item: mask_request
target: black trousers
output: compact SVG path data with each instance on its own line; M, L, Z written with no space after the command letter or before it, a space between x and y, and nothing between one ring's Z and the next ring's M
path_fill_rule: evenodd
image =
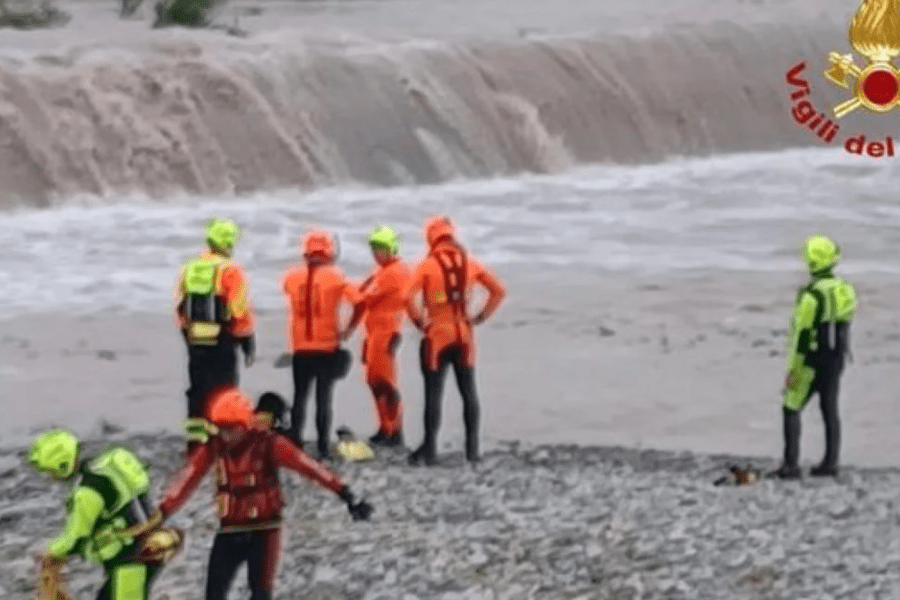
M248 584L251 592L251 600L272 600L273 590L280 548L280 529L267 529L254 531L233 533L219 533L215 536L209 561L206 586L206 600L226 600L228 593L238 569L243 563L247 563Z
M298 352L293 355L292 363L294 386L294 399L291 415L290 433L297 440L302 440L302 434L305 423L307 397L314 379L315 383L317 448L320 455L327 455L329 447L329 435L332 418L332 396L333 386L336 379L336 365L338 358L338 351L332 352Z
M239 381L238 374L236 343L231 339L225 339L213 346L195 345L188 345L188 369L190 386L186 393L188 404L188 418L204 418L208 394L216 387L226 385L237 385Z
M844 366L843 360L826 363L818 368L810 390L810 395L818 394L824 423L825 437L825 453L822 464L826 466L838 466L841 440L841 429L838 405L840 381ZM789 466L797 466L799 462L801 424L799 411L793 411L784 408L784 436L785 440L784 463Z
M462 398L466 445L466 458L471 461L477 460L479 448L478 431L480 416L480 407L476 388L474 367L467 366L461 348L457 346L451 346L442 351L438 357L438 368L435 372L428 368L427 357L427 340L423 338L420 348L420 361L424 382L425 403L424 426L424 438L421 450L425 457L434 458L436 455L436 441L441 418L442 397L447 367L452 364L458 390Z

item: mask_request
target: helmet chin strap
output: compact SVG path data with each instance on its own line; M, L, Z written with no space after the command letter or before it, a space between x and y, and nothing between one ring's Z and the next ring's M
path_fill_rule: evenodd
M304 256L309 265L322 265L331 263L333 259L329 257L319 253L315 253Z
M207 240L207 244L213 252L229 258L232 256L233 248L229 249L225 249L221 247L215 243L211 240Z

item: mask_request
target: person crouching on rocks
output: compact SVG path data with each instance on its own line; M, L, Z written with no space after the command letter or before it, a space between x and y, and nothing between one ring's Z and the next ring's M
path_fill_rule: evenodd
M304 448L301 440L295 438L289 428L285 426L284 417L287 411L287 404L282 396L274 392L269 391L262 394L259 399L255 410L258 423L265 427L271 428L275 432L285 436L298 446L302 451Z
M50 542L42 559L38 593L39 600L61 600L70 598L62 572L63 565L73 556L79 554L88 562L104 566L106 581L96 596L97 600L147 600L152 583L166 559L162 557L150 558L144 555L145 544L142 536L119 538L113 532L139 525L145 533L155 528L146 520L152 506L148 498L151 482L148 467L129 447L111 446L95 456L86 456L78 439L69 429L57 428L43 433L34 440L27 456L32 467L60 482L75 482L66 505L67 516L64 529L59 536ZM180 538L174 542L180 547Z
M238 567L247 561L251 600L271 600L281 538L281 519L284 503L278 476L279 469L285 468L301 474L338 495L346 504L353 520L368 520L374 508L366 501L358 501L338 475L307 455L285 436L259 423L250 400L239 388L231 386L217 391L210 398L208 418L212 425L210 439L193 451L160 502L154 517L161 521L170 516L184 504L214 463L217 471L216 507L221 523L213 544L207 572L205 600L225 600Z

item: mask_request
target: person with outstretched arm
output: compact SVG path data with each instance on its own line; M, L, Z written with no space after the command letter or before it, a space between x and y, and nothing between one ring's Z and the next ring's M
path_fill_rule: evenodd
M345 503L353 520L368 520L374 509L367 501L357 500L347 484L335 473L306 454L287 437L260 423L249 398L237 387L231 386L215 391L211 397L208 415L210 436L206 443L194 449L164 495L151 519L161 522L181 508L212 466L216 468L216 507L220 523L212 548L207 571L205 600L225 600L237 570L243 563L247 562L251 600L271 600L280 550L283 498L278 475L281 469L291 470L308 478L333 493Z

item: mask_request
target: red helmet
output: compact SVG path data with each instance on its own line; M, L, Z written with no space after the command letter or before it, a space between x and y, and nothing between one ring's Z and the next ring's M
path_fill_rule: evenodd
M333 259L336 254L334 241L331 235L327 231L316 229L312 229L307 232L304 237L302 243L302 251L305 256L323 256L329 259Z
M455 228L450 218L444 215L437 215L427 218L423 227L423 234L429 246L433 246L442 239L447 238L454 238L455 234Z
M247 427L253 425L255 412L251 402L245 393L236 387L229 387L214 392L209 396L208 411L208 420L216 425L225 427L239 425Z

